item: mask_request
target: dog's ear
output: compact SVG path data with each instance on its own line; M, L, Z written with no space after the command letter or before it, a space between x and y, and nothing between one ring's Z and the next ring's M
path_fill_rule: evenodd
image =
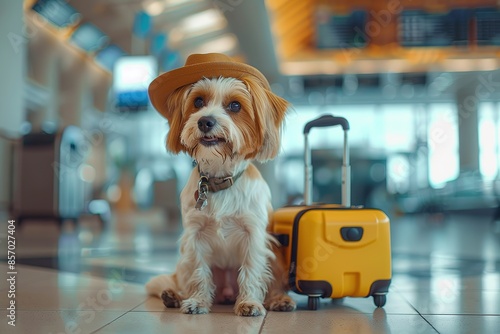
M264 88L261 83L257 81L252 77L244 77L243 80L247 86L252 97L252 101L256 120L256 124L259 128L260 134L264 139L255 157L256 161L264 162L274 158L278 154L280 147L282 125L289 103L269 90Z
M175 154L185 151L185 147L181 143L180 137L184 124L183 110L189 86L185 86L179 88L170 94L168 97L161 113L167 118L169 125L169 129L166 141L167 150Z

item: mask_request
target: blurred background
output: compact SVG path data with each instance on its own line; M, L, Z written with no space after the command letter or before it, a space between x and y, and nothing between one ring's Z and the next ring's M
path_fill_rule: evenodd
M97 216L104 225L117 212L157 211L169 222L179 222L178 195L193 165L187 156L172 156L164 150L168 123L152 109L147 96L147 86L158 74L182 66L190 53L221 52L259 68L272 84L273 91L294 104L284 127L282 152L274 162L260 166L273 191L274 207L300 202L303 190L303 127L306 122L324 113L347 117L351 124L350 139L352 156L353 204L381 208L391 217L419 213L438 215L455 212L495 216L498 200L498 173L500 166L500 72L500 11L496 0L398 0L376 1L273 0L259 1L229 0L93 0L82 1L44 0L0 1L0 102L0 212L21 222L32 219L77 220L86 215ZM340 202L341 131L319 129L312 132L315 202Z

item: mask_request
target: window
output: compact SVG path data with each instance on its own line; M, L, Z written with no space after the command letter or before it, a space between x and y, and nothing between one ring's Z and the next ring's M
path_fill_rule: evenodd
M480 171L482 176L485 181L490 181L495 179L498 171L498 138L498 131L495 116L497 105L494 103L481 103L479 107L479 155Z
M351 147L356 147L379 148L382 146L379 142L384 139L379 127L383 126L384 120L376 117L375 106L371 105L347 105L342 106L319 107L303 106L297 106L286 118L282 142L283 154L302 154L304 147L303 130L306 123L324 114L330 114L345 117L351 125L351 129L349 132L349 142ZM313 149L318 149L339 148L343 146L343 135L340 127L334 130L319 129L311 131L309 137L310 147ZM380 137L373 141L375 135Z
M387 152L410 152L414 151L416 134L415 133L415 119L414 106L410 104L404 105L381 105L381 113L382 121L374 124L376 131L380 132L383 137L383 146Z
M459 174L459 155L458 132L458 119L455 105L451 103L437 103L429 105L428 143L429 151L429 179L430 185L434 188L440 188L444 186L446 182L456 179Z

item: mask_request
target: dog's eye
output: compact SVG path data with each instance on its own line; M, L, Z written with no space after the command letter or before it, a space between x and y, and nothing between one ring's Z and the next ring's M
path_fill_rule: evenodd
M236 101L233 101L229 104L228 109L232 112L239 112L241 108L241 104L240 103Z
M204 101L203 98L199 97L197 97L194 101L194 106L199 109L200 107L201 109L204 105Z

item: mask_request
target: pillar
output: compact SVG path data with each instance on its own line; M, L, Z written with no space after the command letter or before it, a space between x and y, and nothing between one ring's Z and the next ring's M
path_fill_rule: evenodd
M0 21L0 57L0 73L2 73L0 81L0 100L2 103L0 110L0 211L2 211L10 201L10 187L12 158L10 146L12 142L6 138L14 139L20 137L20 127L25 118L25 111L23 97L25 72L24 74L25 62L25 52L27 39L25 35L23 20L23 1L0 0L0 12L2 13Z
M29 59L27 76L32 83L36 85L40 85L47 95L47 101L35 110L28 110L29 120L32 126L32 132L40 132L46 122L51 122L57 129L58 121L59 83L59 65L61 56L60 47L61 41L56 39L45 31L40 23L36 24L34 19L28 19L26 24L29 29L34 32L32 38L30 38L27 48L28 59ZM38 17L34 14L32 17Z
M0 23L0 35L4 37L0 39L0 73L2 73L2 78L0 81L0 100L3 104L0 110L0 130L5 134L11 137L18 137L21 123L24 121L24 106L23 102L24 82L25 75L24 71L25 59L25 54L27 39L24 35L23 12L23 5L22 1L18 1L0 0L0 10L2 13Z
M475 85L467 85L467 87L463 87L457 91L456 97L458 118L459 161L460 173L461 174L472 172L477 172L479 169L479 145L478 118L479 98L476 93Z

